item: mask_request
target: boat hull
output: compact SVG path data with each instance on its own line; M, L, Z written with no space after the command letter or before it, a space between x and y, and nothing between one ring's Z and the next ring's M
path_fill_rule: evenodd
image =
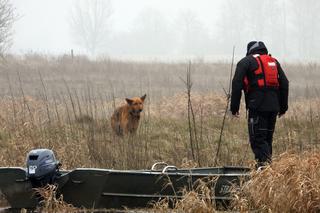
M238 185L241 178L247 178L249 169L240 167L224 167L220 168L203 168L186 170L186 169L169 170L165 172L161 171L147 170L127 170L87 169L77 169L70 171L63 171L61 176L57 180L58 192L63 194L64 201L76 207L91 208L99 209L104 208L142 208L150 206L152 202L156 202L160 199L165 198L180 199L183 195L182 190L190 191L194 189L199 181L202 180L212 189L212 198L216 201L218 205L226 206L231 199L230 190L233 185ZM25 169L21 168L0 168L0 189L12 208L34 208L38 205L38 200L35 195L32 185L28 179L26 179Z

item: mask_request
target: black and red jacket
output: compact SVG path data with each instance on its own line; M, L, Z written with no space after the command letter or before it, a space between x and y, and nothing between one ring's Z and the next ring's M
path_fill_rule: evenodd
M233 114L239 111L240 102L243 89L245 94L246 104L246 108L252 110L260 111L279 112L284 115L288 108L288 96L289 82L278 61L272 57L268 55L267 49L261 49L254 51L238 62L234 77L232 83L232 87L231 104L230 109ZM264 63L264 67L260 65Z

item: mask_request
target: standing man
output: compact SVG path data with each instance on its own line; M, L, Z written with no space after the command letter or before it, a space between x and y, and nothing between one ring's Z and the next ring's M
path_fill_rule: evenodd
M246 107L249 112L248 121L248 128L251 146L258 167L271 163L272 153L272 144L273 136L277 115L280 117L285 114L288 109L288 95L289 83L286 76L281 67L279 62L269 54L267 49L264 43L260 41L252 41L247 46L247 56L238 62L234 77L232 82L231 109L232 114L237 117L239 116L239 109L242 91L244 89Z

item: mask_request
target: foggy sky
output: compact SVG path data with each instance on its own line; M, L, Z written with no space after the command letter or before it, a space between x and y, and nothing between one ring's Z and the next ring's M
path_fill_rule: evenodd
M295 18L300 9L296 7L297 13L292 8L292 1L300 2L293 0L264 1L264 5L259 5L262 1L244 0L235 1L224 0L112 0L112 14L110 20L110 35L106 41L106 47L97 51L97 55L104 55L112 57L119 57L130 58L151 56L151 58L186 58L190 57L222 59L230 57L232 46L236 44L236 54L240 56L244 55L246 43L251 40L263 40L273 54L288 61L298 59L304 59L317 60L320 55L314 54L313 45L308 43L304 43L300 40L307 39L300 33L306 30L295 24L302 24L308 21L309 16L317 16L311 9L301 13L302 22L296 23ZM49 54L68 54L72 48L76 54L87 54L87 50L76 42L70 28L70 22L72 9L78 0L12 0L19 17L14 26L14 34L13 45L10 52L14 54L34 53ZM191 30L187 36L183 27L185 19L193 17ZM159 33L150 35L150 28L147 32L147 21L159 26ZM311 44L319 40L310 34ZM263 13L254 8L263 7ZM309 48L307 53L301 52L305 48ZM278 18L271 20L270 15ZM305 21L303 15L309 15ZM256 23L252 20L263 20ZM245 3L242 9L241 2ZM258 5L251 4L256 1ZM252 10L247 6L252 5ZM247 21L251 24L246 25ZM266 17L257 17L261 15Z
M70 33L70 27L68 21L70 17L71 8L76 0L13 0L14 5L20 17L14 27L14 44L12 48L12 52L17 53L22 53L32 51L48 53L63 53L67 52L72 48L81 50L72 40ZM214 21L217 7L213 0L202 0L198 1L190 0L133 0L117 0L112 2L113 11L112 22L113 31L130 31L134 20L138 17L139 13L145 9L150 9L155 8L163 13L164 16L174 18L179 11L184 10L191 9L198 13L202 21L209 25Z

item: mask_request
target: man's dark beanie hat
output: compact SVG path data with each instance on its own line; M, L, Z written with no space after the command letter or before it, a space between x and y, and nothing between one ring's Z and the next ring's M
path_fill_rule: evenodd
M252 41L248 43L247 48L247 54L245 55L249 55L253 53L253 52L260 51L267 51L267 49L264 43L265 42L259 41Z

